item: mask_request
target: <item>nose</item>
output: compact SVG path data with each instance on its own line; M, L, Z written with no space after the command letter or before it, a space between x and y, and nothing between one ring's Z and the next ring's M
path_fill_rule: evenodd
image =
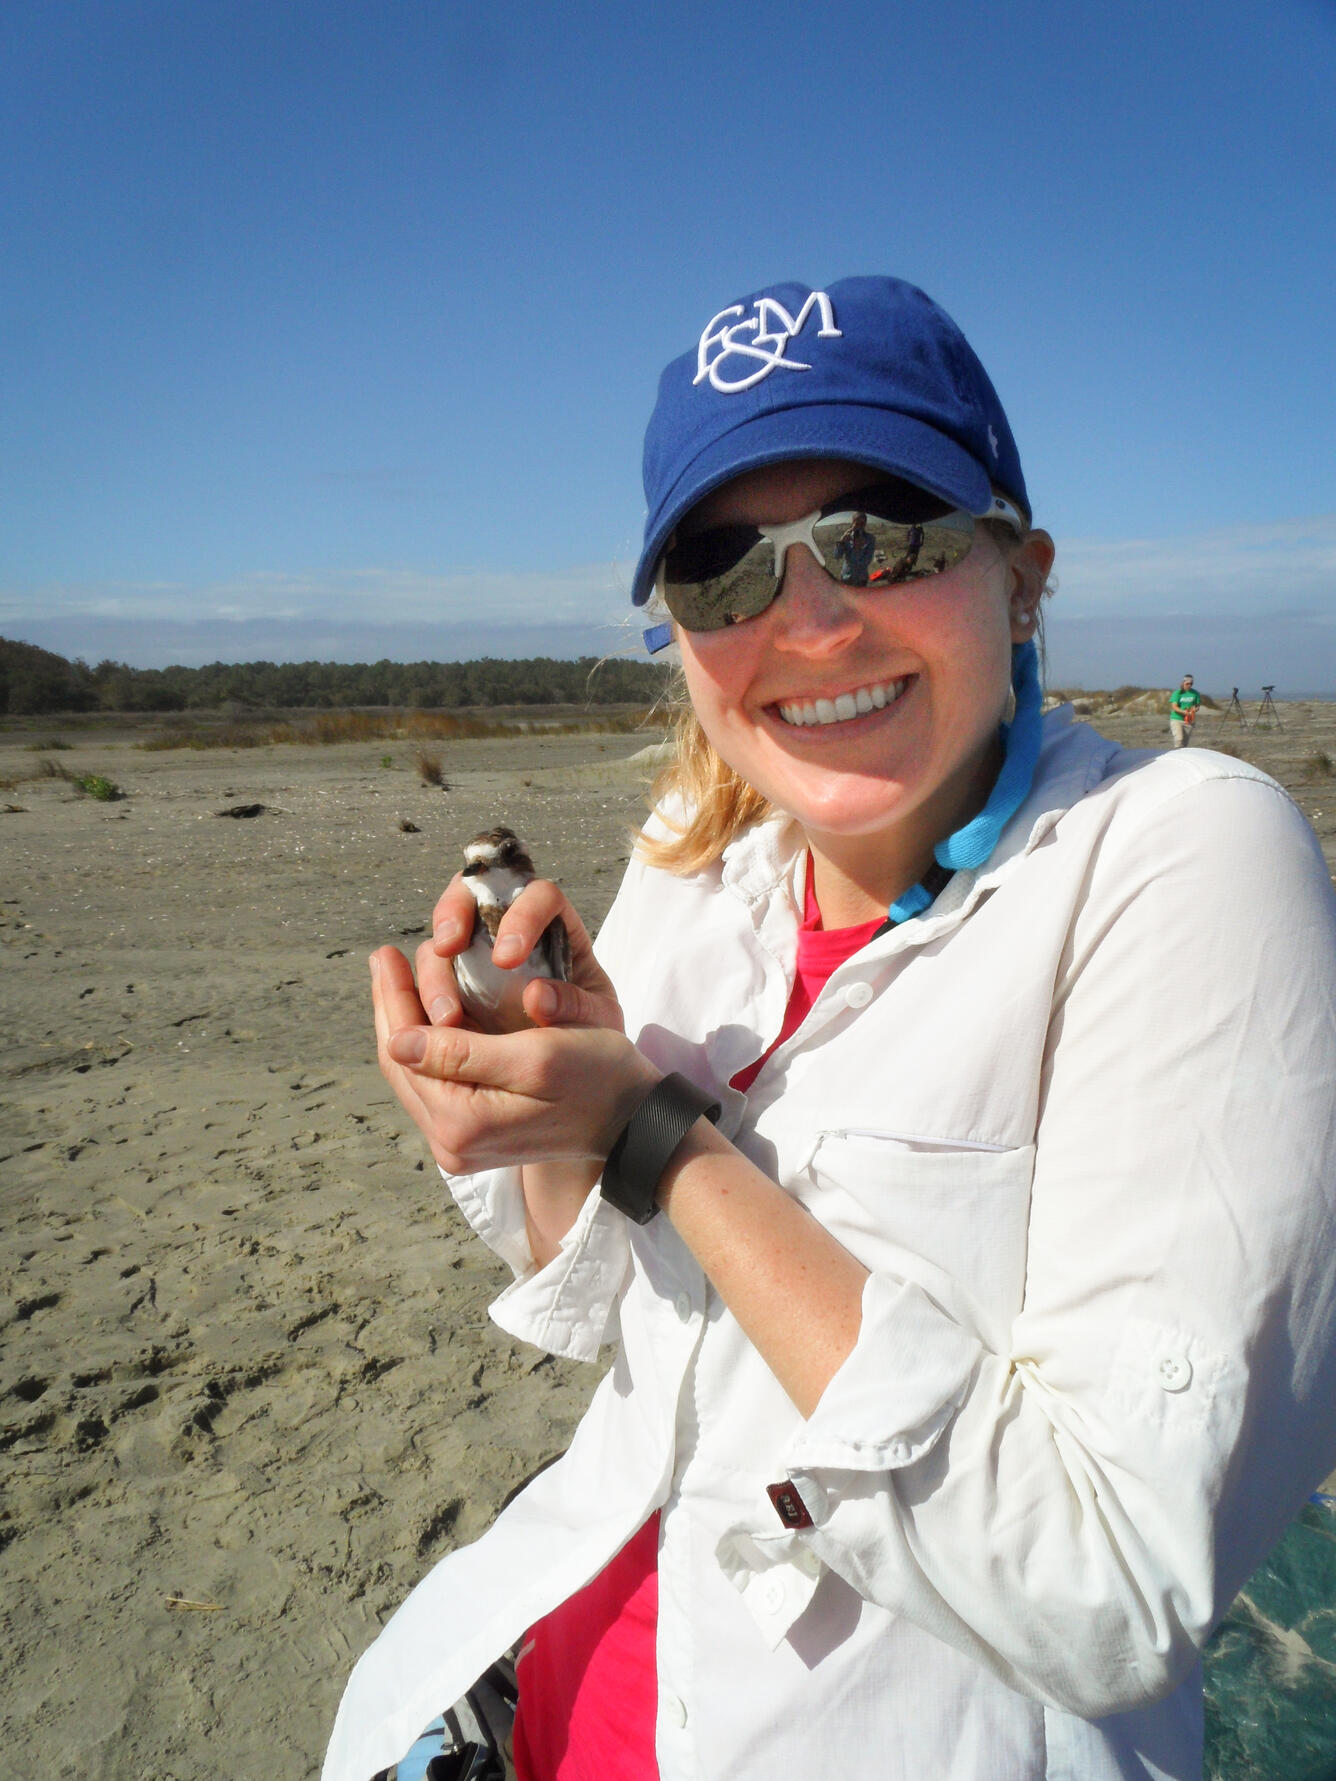
M817 657L837 655L863 633L864 625L856 589L843 585L830 576L805 544L793 544L786 550L780 594L773 607L774 623L771 640L775 649Z

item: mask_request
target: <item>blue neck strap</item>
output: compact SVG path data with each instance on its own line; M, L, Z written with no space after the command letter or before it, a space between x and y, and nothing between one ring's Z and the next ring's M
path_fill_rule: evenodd
M935 847L935 866L890 906L887 920L895 925L923 913L932 903L955 871L979 869L991 856L1004 829L1030 790L1040 751L1042 728L1037 649L1033 640L1012 648L1012 684L1016 699L1012 724L1000 726L1004 752L1003 765L983 809L970 821Z

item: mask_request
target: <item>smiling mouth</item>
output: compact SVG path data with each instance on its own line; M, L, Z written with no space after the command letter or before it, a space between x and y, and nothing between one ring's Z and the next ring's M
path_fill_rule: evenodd
M892 705L901 697L912 676L899 679L870 684L839 695L834 699L777 703L773 708L785 724L795 727L821 727L846 722Z

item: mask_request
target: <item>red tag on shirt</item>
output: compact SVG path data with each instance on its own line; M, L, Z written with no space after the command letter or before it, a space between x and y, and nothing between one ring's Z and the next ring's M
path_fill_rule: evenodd
M814 1523L796 1487L788 1480L766 1486L767 1493L783 1525L789 1530L802 1530L812 1527Z

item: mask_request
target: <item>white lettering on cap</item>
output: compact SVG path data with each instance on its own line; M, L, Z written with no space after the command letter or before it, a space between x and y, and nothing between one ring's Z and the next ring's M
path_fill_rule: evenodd
M730 323L728 318L745 316L743 305L735 304L715 315L702 333L698 345L698 370L693 386L708 378L713 388L720 393L736 393L753 386L777 369L808 371L811 365L784 357L789 342L800 333L815 306L822 322L816 338L840 337L829 296L823 291L812 291L795 319L776 299L761 296L754 305L755 315ZM742 377L729 381L720 376L720 364L733 353L758 362L757 367ZM749 341L738 336L753 335Z

